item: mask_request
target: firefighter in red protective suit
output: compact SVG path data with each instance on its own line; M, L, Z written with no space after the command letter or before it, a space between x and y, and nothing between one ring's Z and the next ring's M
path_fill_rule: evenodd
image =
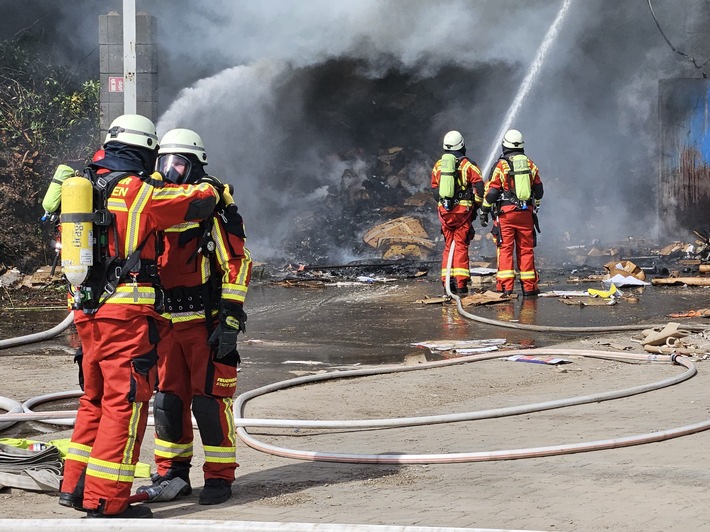
M219 194L211 184L185 185L166 184L150 177L157 156L158 140L154 124L142 115L119 116L111 125L104 143L105 157L88 165L95 183L102 187L106 198L101 206L94 204L95 260L85 281L78 287L74 287L75 323L83 349L84 389L66 458L59 500L61 505L87 512L87 517L152 518L151 509L144 505L130 506L128 501L148 416L148 404L157 383L158 342L167 332L169 321L162 316L162 298L156 260L161 248L160 232L181 222L202 220L212 214ZM63 211L61 224L72 223L73 218Z
M193 432L191 410L197 422L206 460L203 466L205 485L199 497L199 504L219 504L229 499L237 465L233 404L237 383L237 366L240 361L237 349L237 336L244 328L247 317L243 307L252 267L241 217L227 189L213 216L202 222L184 222L165 231L166 250L158 263L166 297L166 309L172 317L170 340L160 352L158 392L153 403L156 432L155 455L157 472L151 477L155 485L178 476L189 483L180 494L191 494L189 473L193 451ZM202 139L197 133L188 129L172 129L161 140L157 168L172 183L193 183L201 179L210 179L203 170L208 161Z
M465 156L466 151L464 137L457 131L449 131L445 136L443 142L444 155L434 165L431 177L431 185L437 195L438 213L445 242L442 259L441 280L445 283L448 266L448 260L451 244L456 243L451 268L449 289L452 293L467 294L470 280L469 245L475 235L472 225L478 207L481 203L484 190L484 184L479 167ZM447 188L447 178L450 184Z
M495 220L492 232L496 237L498 261L496 290L507 295L513 293L515 274L514 252L516 256L523 296L535 296L539 294L538 281L539 277L534 264L534 247L536 243L537 213L543 194L543 185L536 165L524 153L524 144L522 135L518 130L513 129L506 131L502 144L502 154L492 171L491 177L486 186L486 192L481 210L480 223L485 227L488 223L489 214L493 212Z

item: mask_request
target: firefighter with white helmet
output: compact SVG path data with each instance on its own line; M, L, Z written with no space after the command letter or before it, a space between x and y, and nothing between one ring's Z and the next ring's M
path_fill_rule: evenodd
M187 482L180 495L191 493L189 472L193 454L192 413L197 421L205 455L203 469L205 485L199 497L199 504L218 504L230 498L237 465L234 428L233 397L236 393L238 364L237 335L243 331L247 316L243 309L252 267L249 252L246 248L243 221L226 187L214 215L204 221L182 223L165 231L165 251L159 261L161 278L165 292L166 310L171 315L171 332L158 361L158 391L154 400L156 473L151 477L155 486L178 476ZM192 130L180 128L168 131L161 139L157 167L167 180L176 183L193 183L213 179L204 169L208 159L202 138Z
M478 207L481 203L484 190L484 184L480 170L476 163L467 158L464 138L459 131L453 130L445 134L443 141L444 154L434 165L431 176L431 185L435 192L438 205L437 209L445 242L442 259L441 276L442 283L445 283L448 267L448 258L451 245L455 242L455 247L450 276L450 292L462 294L467 293L470 280L469 255L469 246L475 234L472 224Z
M481 211L480 220L482 226L487 226L489 214L493 214L495 219L492 233L495 237L498 250L498 267L496 285L496 290L507 295L513 293L515 277L515 259L517 255L519 273L523 296L535 296L539 294L538 282L539 278L534 261L534 247L536 243L537 213L544 191L538 168L532 160L525 155L523 135L516 129L510 129L505 134L502 141L502 154L492 171L491 177L486 186L486 192Z
M146 116L121 115L112 123L105 140L103 158L90 163L85 173L94 190L93 214L94 234L93 263L85 280L74 291L74 320L83 350L84 389L65 461L59 500L60 505L86 512L88 518L118 517L123 518L152 518L151 509L144 505L130 506L128 501L148 416L148 406L157 382L158 345L171 323L164 318L157 261L160 250L160 232L180 223L196 222L212 215L219 194L211 184L175 185L150 178L157 158L158 140L154 124ZM75 218L63 211L61 215L70 224Z

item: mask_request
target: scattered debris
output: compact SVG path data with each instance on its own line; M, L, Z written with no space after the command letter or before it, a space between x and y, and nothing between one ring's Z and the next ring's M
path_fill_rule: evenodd
M646 277L645 272L634 263L625 259L624 261L612 262L605 264L604 267L607 273L602 280L605 284L609 284L617 286L623 286L646 285L650 284L645 281Z
M644 346L650 345L651 346L655 346L667 344L670 339L676 339L681 338L690 334L690 331L679 329L681 323L675 322L669 322L659 331L652 329L643 331L646 336L641 343Z
M410 344L416 347L424 347L436 352L452 352L457 354L464 355L493 351L497 350L506 343L506 339L483 339L479 340L443 340L427 341Z
M475 306L510 301L517 294L505 295L503 293L487 290L486 292L471 294L461 298L461 302L462 306Z
M365 233L363 240L367 245L380 251L385 259L409 257L422 258L428 258L435 245L429 238L420 220L409 215L391 220L376 226Z
M666 315L672 318L687 318L706 317L710 317L710 308L703 308L703 309L684 311L686 312L677 312Z
M651 280L651 284L656 285L676 285L699 286L710 286L710 277L672 277L662 278L658 277Z

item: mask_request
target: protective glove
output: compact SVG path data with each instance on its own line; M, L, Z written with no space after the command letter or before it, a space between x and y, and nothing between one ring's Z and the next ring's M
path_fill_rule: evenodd
M489 219L489 212L485 212L483 211L480 213L479 220L482 227L487 227Z
M233 301L221 300L219 307L219 322L216 328L208 340L209 345L217 347L215 358L220 359L232 353L238 353L237 348L237 337L240 332L245 332L245 323L247 320L247 316L243 309L242 304Z
M216 177L209 175L205 175L197 180L197 183L207 183L214 187L220 197L219 201L224 203L225 207L234 203L233 195L234 187L230 184L224 184Z
M222 196L225 186L219 179L213 176L209 175L205 175L196 180L197 185L201 183L206 183L212 186L217 192L220 197Z

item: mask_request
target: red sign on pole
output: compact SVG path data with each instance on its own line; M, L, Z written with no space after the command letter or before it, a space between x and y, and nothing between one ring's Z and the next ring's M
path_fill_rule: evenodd
M108 92L124 92L124 79L121 75L121 77L108 77Z

